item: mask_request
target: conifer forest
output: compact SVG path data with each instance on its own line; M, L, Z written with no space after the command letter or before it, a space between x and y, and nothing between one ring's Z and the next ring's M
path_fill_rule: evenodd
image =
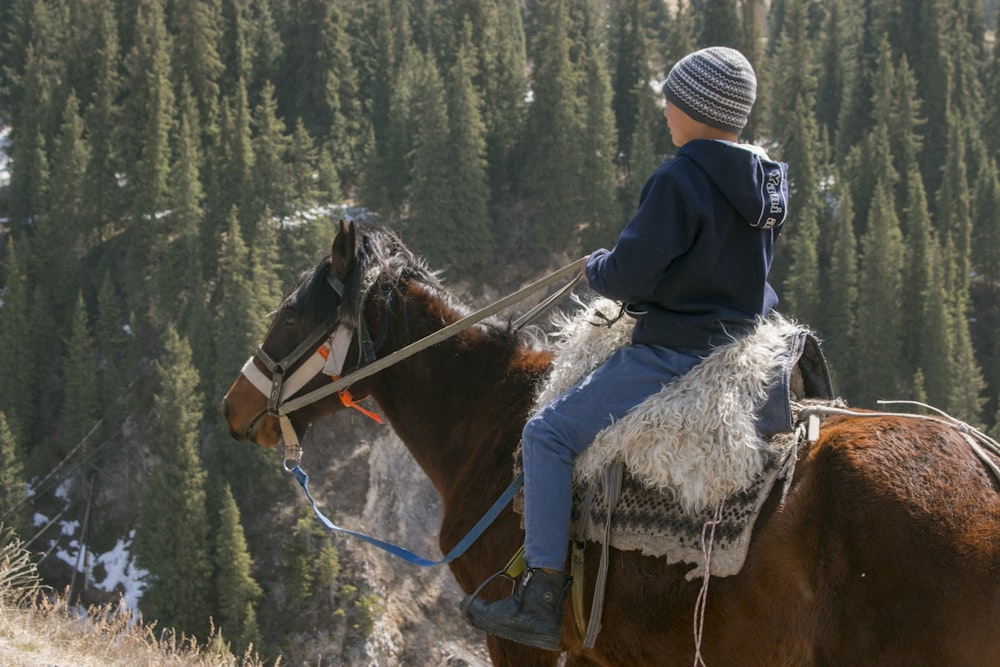
M997 0L149 0L0 0L0 519L45 553L57 531L37 516L87 525L79 540L106 548L127 537L146 582L137 607L161 626L204 637L213 621L238 653L251 644L266 657L288 656L281 623L309 623L294 614L318 608L312 590L340 578L337 543L304 518L280 548L281 568L260 567L267 533L247 522L293 496L276 453L232 442L217 406L262 336L270 313L299 274L328 252L338 217L374 221L395 230L475 308L614 239L632 214L645 178L672 152L659 85L678 58L704 45L740 48L758 72L758 100L742 138L790 165L791 205L771 276L784 314L811 326L822 338L838 394L854 406L876 409L878 399L920 400L995 435L1000 429L1000 52ZM362 635L380 605L374 595L341 583L330 606L355 616L342 626ZM42 560L55 586L71 584L71 575ZM280 605L270 592L279 573L286 581Z

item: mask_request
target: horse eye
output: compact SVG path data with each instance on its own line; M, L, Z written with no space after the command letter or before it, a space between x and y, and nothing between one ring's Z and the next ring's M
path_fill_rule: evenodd
M297 318L295 314L289 313L284 316L284 321L285 325L290 327L295 325L297 322Z

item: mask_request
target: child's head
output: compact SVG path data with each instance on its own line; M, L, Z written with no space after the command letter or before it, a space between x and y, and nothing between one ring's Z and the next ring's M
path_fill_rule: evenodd
M739 135L745 126L756 96L756 78L752 65L739 51L726 47L710 47L689 54L676 63L670 71L663 87L663 91L668 103L668 124L671 105L680 111L698 124L705 126L704 138L713 138L715 129L726 135ZM675 143L681 145L691 138L700 138L697 126L692 124L694 136L686 136L679 142L678 137L674 137ZM672 123L670 132L674 133L674 127Z

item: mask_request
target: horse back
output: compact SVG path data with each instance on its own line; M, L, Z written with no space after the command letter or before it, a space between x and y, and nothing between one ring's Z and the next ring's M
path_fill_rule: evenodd
M736 576L720 578L685 580L689 566L675 565L634 552L613 552L601 632L594 654L609 664L656 665L691 664L697 650L707 664L774 665L1000 665L1000 642L994 636L1000 617L1000 499L997 482L958 430L940 423L903 416L893 417L836 417L824 422L818 442L803 444L787 497L775 488L758 521L744 567ZM598 563L597 545L588 545L587 562ZM699 595L705 596L704 616L695 613ZM589 609L592 582L588 582L585 609Z

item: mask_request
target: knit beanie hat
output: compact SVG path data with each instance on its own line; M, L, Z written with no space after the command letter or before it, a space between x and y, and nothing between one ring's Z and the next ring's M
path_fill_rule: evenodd
M752 65L739 51L726 47L710 47L689 54L675 64L669 73L663 87L666 99L695 120L715 128L739 134L745 126L756 96L756 78Z

